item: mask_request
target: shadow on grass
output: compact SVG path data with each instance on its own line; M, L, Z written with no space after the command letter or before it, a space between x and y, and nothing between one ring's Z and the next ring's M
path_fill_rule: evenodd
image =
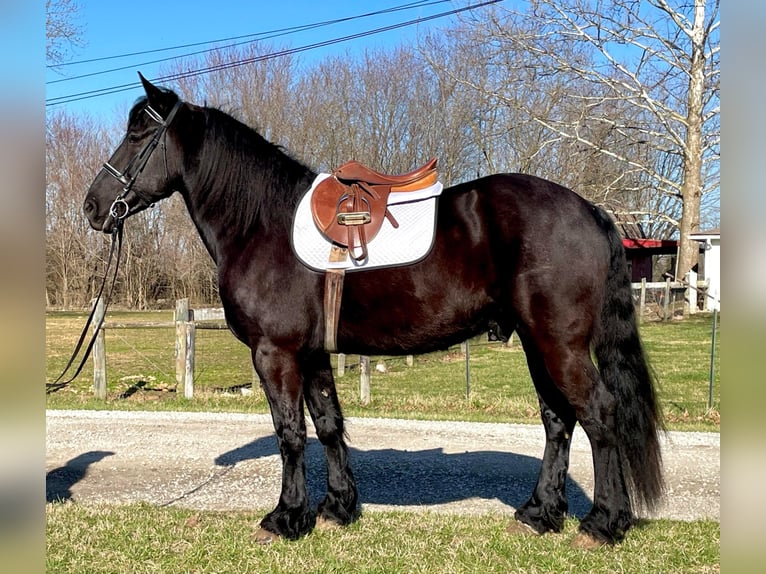
M434 505L473 499L497 500L513 508L518 508L528 500L532 493L540 470L541 462L538 458L506 452L486 451L455 453L445 453L443 449L409 450L390 449L366 450L350 448L350 457L362 504L378 504L396 506ZM308 438L306 451L307 479L310 497L316 506L325 494L326 467L324 449L318 440ZM215 459L215 464L222 466L233 466L239 462L279 454L275 436L261 438L222 454ZM569 502L569 515L578 518L585 517L593 502L577 483L567 477L567 494Z
M123 400L128 398L136 393L140 390L144 389L148 383L144 380L140 380L131 386L118 396L118 398Z

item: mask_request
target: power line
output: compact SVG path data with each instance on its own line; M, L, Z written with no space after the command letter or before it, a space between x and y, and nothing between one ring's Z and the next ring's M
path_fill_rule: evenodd
M206 45L227 43L239 40L246 40L228 45L235 46L249 43L259 40L269 39L364 18L416 8L420 8L452 1L450 0L419 0L414 2L380 10L347 17L290 27L280 28L267 31L212 40L114 55L99 57L46 66L50 69L118 59L155 53L165 52ZM48 81L46 85L76 80L81 78L123 70L132 67L157 63L202 54L216 48L202 50L168 57L123 67L113 68L85 74Z
M307 45L301 47L282 50L265 55L189 71L181 73L158 77L152 80L156 82L167 82L233 68L257 62L302 52L380 33L448 16L475 9L499 2L500 0L488 0L481 3L410 20L395 24ZM140 82L129 83L46 99L46 106L54 106L121 92L136 88L141 86Z

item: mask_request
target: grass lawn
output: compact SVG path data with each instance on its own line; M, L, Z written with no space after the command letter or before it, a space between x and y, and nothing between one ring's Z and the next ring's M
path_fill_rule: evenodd
M369 512L348 528L315 532L297 542L279 541L267 546L254 545L252 538L263 512L204 512L173 508L159 508L144 504L114 507L66 504L47 504L46 562L48 572L131 573L274 573L316 572L381 573L397 572L428 573L498 573L537 574L556 572L592 574L622 572L711 573L720 571L720 524L712 521L682 522L660 520L643 522L631 531L622 544L593 551L574 550L569 546L578 526L576 520L568 520L563 533L538 537L506 533L509 517L494 516L455 516L435 513Z
M363 416L498 422L539 422L537 400L518 339L514 338L509 347L482 337L472 339L470 350L470 396L466 397L465 359L458 346L446 351L416 356L412 367L407 366L404 357L372 357L371 402L363 405L359 396L358 356L347 356L345 374L336 380L345 415ZM253 375L249 350L227 331L197 330L195 397L188 401L175 392L174 328L106 329L108 400L97 401L92 394L92 368L89 362L76 381L66 388L47 396L47 408L56 408L269 412L264 396L257 384L250 395L243 395L240 388L252 385ZM641 333L651 363L659 378L659 396L669 429L718 431L720 427L720 369L717 348L714 372L713 409L708 409L712 317L708 314L700 314L682 321L642 323ZM86 317L81 313L51 312L47 316L47 378L53 380L63 367L76 342ZM115 311L108 314L107 322L149 321L172 321L172 311L138 312ZM379 361L385 362L386 372L378 372L375 368ZM720 344L720 320L716 346Z

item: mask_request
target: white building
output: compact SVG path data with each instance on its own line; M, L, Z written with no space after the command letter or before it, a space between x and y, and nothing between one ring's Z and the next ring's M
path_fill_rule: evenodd
M704 253L704 263L700 266L702 272L699 278L708 282L708 295L703 309L711 311L715 309L720 310L720 285L721 277L720 254L720 228L707 231L693 234L689 238L701 242Z

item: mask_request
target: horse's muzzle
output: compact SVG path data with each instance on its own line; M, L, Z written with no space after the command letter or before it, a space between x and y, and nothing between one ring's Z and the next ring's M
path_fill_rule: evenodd
M110 233L113 227L114 219L109 213L105 214L100 214L98 203L93 197L87 197L83 205L83 211L92 229L106 233Z

